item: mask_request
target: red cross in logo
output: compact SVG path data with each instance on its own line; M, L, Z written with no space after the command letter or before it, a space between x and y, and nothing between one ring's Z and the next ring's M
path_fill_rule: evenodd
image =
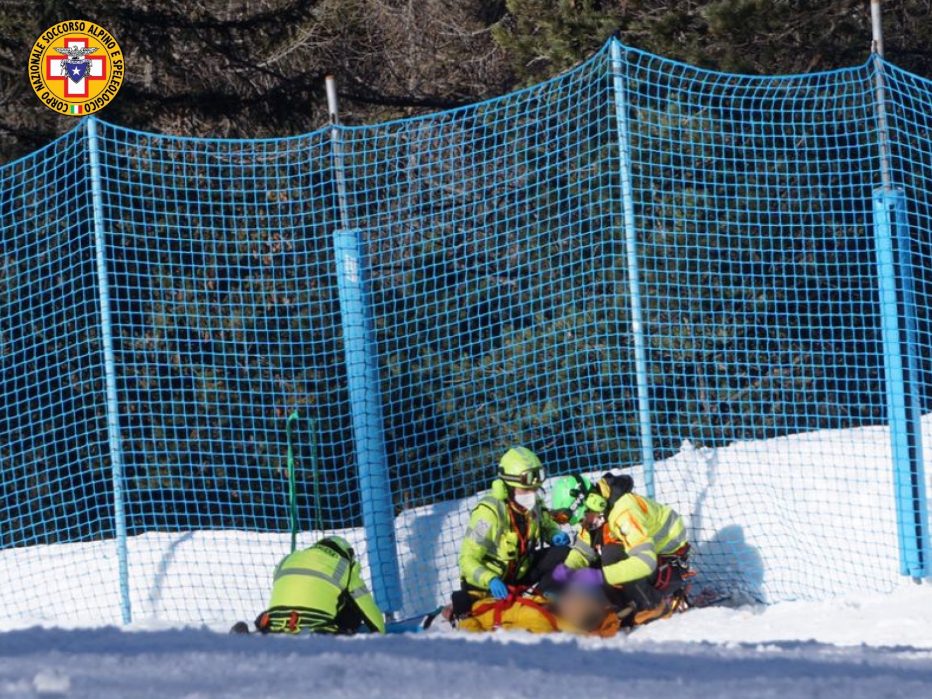
M75 82L68 78L63 69L63 64L70 59L62 55L54 54L50 53L46 55L46 63L44 76L46 81L60 80L64 81L63 90L65 99L78 98L85 98L89 96L89 81L94 80L105 80L107 60L105 55L89 55L85 57L91 62L86 76ZM73 46L79 46L85 49L88 45L88 39L83 37L64 37L62 48Z

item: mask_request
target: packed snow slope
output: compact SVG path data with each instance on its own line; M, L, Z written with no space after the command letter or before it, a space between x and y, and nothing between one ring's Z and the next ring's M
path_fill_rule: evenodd
M899 575L888 434L884 427L804 434L703 450L685 442L677 454L657 465L657 494L684 514L694 543L700 585L729 592L727 606L701 609L610 639L517 633L463 634L440 623L426 633L354 638L230 636L225 632L235 619L251 620L266 604L273 566L289 547L289 535L236 531L152 532L128 540L132 624L123 630L105 626L121 619L116 546L113 540L0 550L0 617L7 631L0 634L0 699L177 697L185 699L266 697L533 698L592 696L707 698L804 697L870 699L881 697L932 698L932 583L917 584ZM474 497L406 511L395 520L406 613L432 607L453 589L458 544ZM345 530L365 564L368 559L362 530ZM932 421L924 417L925 461L932 462ZM312 543L320 534L303 532L300 545ZM642 488L644 473L632 470Z
M29 629L0 633L0 698L130 699L158 697L248 699L306 696L321 699L348 697L528 699L587 696L751 699L780 697L834 699L920 698L932 696L932 585L906 587L873 598L836 600L832 602L790 602L764 607L698 610L636 630L632 635L606 639L500 632L475 636L442 628L417 634L344 638L232 636L206 628L123 631L112 627L89 630Z
M896 589L905 579L901 576L888 428L876 426L845 430L827 430L756 441L741 441L718 448L700 448L683 441L678 452L655 466L656 497L674 506L684 517L693 546L692 563L698 571L697 586L728 593L734 602L818 601L837 595L871 596ZM128 538L128 588L133 621L224 625L237 618L253 618L267 602L273 568L290 547L289 533L214 531L151 532ZM39 623L97 626L122 622L117 547L113 540L0 550L0 570L8 584L0 588L0 624L20 628ZM395 519L403 616L425 611L448 599L458 580L457 555L470 510L482 493L470 497L407 510ZM352 542L369 576L371 572L363 529L337 531ZM932 414L923 418L925 462L932 463ZM311 544L321 535L308 530L299 534L299 547ZM644 471L637 466L630 471L643 493Z

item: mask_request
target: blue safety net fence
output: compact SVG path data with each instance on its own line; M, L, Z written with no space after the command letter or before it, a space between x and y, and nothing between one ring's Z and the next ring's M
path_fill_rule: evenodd
M859 67L820 74L760 77L708 72L611 43L581 66L544 84L461 109L370 126L329 128L294 138L263 140L196 139L147 133L87 120L43 150L0 168L0 359L3 363L0 492L0 616L19 624L52 621L103 623L144 619L216 623L254 617L266 604L273 566L290 548L287 417L298 410L293 439L298 546L337 532L353 541L380 604L402 615L431 609L460 585L456 557L471 506L493 479L500 454L517 443L537 451L550 475L629 468L639 488L672 505L688 522L698 586L735 600L773 601L890 589L906 574L927 575L928 520L920 414L930 409L932 84L875 58ZM878 224L878 196L895 211L886 227Z

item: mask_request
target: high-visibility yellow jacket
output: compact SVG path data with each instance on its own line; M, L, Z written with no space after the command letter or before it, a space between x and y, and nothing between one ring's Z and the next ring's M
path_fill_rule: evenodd
M361 576L361 564L357 561L347 559L331 549L317 545L294 552L283 558L275 569L269 607L269 632L282 632L308 630L334 633L338 631L336 617L346 604L355 604L362 614L364 622L372 631L385 632L384 615L376 604Z
M496 480L489 494L483 497L472 511L466 533L460 548L459 565L462 578L472 585L487 590L492 579L498 577L507 584L513 584L528 572L531 564L530 554L540 547L542 540L550 541L559 528L542 505L539 497L535 506L526 512L519 511L508 499L504 484Z
M605 522L608 538L621 544L625 551L625 558L602 568L606 583L618 586L648 577L656 570L659 556L672 555L687 543L685 527L681 517L670 507L632 492L620 497L610 511ZM598 552L592 547L589 532L583 529L566 560L566 566L573 568L582 568L596 563L599 559Z

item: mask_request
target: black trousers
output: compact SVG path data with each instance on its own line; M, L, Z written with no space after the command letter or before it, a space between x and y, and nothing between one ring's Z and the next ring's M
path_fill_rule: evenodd
M357 632L364 624L371 631L376 631L375 627L367 620L348 592L343 592L339 601L337 614L332 617L318 609L278 607L265 611L256 618L255 625L260 632L265 633L280 631L285 633L289 628L279 629L281 622L293 620L296 626L294 630L314 633L351 635ZM273 624L277 631L270 631Z
M662 556L658 558L658 565L652 574L641 579L626 583L620 587L605 585L605 592L611 604L619 608L623 608L633 603L638 611L653 608L660 604L664 597L678 593L686 587L685 574L689 571L687 549L683 554L672 556ZM623 548L616 544L612 544L603 548L601 561L604 566L628 558Z
M502 578L507 585L513 586L532 587L536 585L539 591L544 593L557 587L553 580L552 575L554 568L565 560L570 550L568 546L552 546L544 548L537 549L530 554L531 565L522 577L512 579ZM478 598L488 595L489 591L469 583L465 578L461 578L461 589L452 594L451 599L454 615L458 617L466 615L470 612L473 602Z
M365 621L363 615L355 603L350 599L345 599L335 618L335 622L338 628L338 633L343 634L351 634L355 633Z

